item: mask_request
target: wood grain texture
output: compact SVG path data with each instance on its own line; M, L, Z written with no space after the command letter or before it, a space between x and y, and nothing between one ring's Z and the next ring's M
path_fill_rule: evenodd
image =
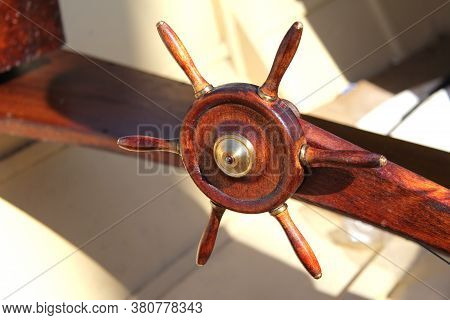
M180 67L181 67L192 84L195 93L199 93L210 85L202 76L199 72L194 63L187 50L177 35L167 23L162 21L157 24L157 28L160 36L165 45L169 51Z
M294 198L332 209L396 233L427 244L450 253L450 191L445 188L389 161L386 166L378 169L330 168L314 168L311 176L306 177L303 183L295 194ZM309 144L317 148L333 150L337 149L352 150L362 150L361 148L315 126L304 120L300 120L303 129Z
M196 261L197 265L201 266L205 265L213 251L215 244L219 228L220 222L224 213L226 209L211 202L211 212L210 217L208 223L200 240L197 252L197 256Z
M302 115L302 119L349 142L362 148L368 150L373 150L385 156L389 161L397 164L442 186L450 189L450 181L448 178L450 175L450 167L448 164L450 161L450 153L416 144L386 136L373 133L338 123L329 121L308 115Z
M278 213L273 215L281 225L289 240L295 253L307 271L316 279L321 278L322 274L320 265L314 253L309 244L305 239L292 220L288 211L287 206L285 206L282 211Z
M143 134L139 125L146 124L159 129L166 125L179 128L181 120L192 100L192 88L188 85L96 59L96 63L121 79L146 96L138 94L82 57L68 52L57 51L26 66L0 76L0 133L18 135L40 140L82 145L119 152L116 142L117 138L132 133ZM310 122L318 125L368 149L382 153L389 159L388 165L381 169L315 168L311 177L307 177L294 195L296 199L302 200L335 210L384 229L438 248L449 248L449 200L448 189L394 164L396 162L444 185L448 184L449 166L449 155L445 152L368 132L308 116L302 116L309 121L299 120L309 142L314 148L360 150L356 145L325 132ZM181 165L180 157L174 154L153 152L145 155L149 160ZM178 133L164 135L171 139L178 137Z
M118 146L123 149L128 151L139 152L153 152L157 151L164 152L168 152L178 154L180 154L179 149L179 143L178 139L169 140L165 139L161 139L147 136L137 135L135 136L127 136L119 138L117 141Z
M370 168L383 167L386 163L386 159L384 156L374 153L366 151L346 150L326 150L310 147L308 147L304 157L307 164L312 167L347 167Z
M76 54L63 51L55 51L27 65L0 75L0 133L24 136L34 139L75 144L100 148L116 152L126 152L117 147L116 141L119 137L131 134L146 134L154 132L170 139L178 138L181 119L192 100L192 91L189 85L113 64L98 59L90 58L95 64ZM174 154L154 152L141 155L147 159L182 166L181 158ZM107 73L103 69L116 76L136 90L131 89ZM136 91L145 93L140 95Z
M267 79L264 83L260 88L260 91L265 95L274 98L278 98L278 88L283 76L291 62L297 50L302 35L303 27L300 22L295 22L288 31L282 41L277 52L271 69Z
M35 59L46 53L62 46L64 41L64 37L59 8L57 0L39 0L35 1L25 0L2 0L0 3L0 72L4 72Z
M293 194L303 180L303 170L298 156L305 139L297 118L284 101L278 100L271 102L261 99L257 92L257 87L249 84L235 83L218 87L208 94L194 101L193 105L186 115L180 137L181 152L184 164L191 177L202 192L213 201L222 206L241 213L263 213L281 205ZM231 177L222 172L214 161L213 147L217 137L232 133L239 133L251 142L255 151L255 161L252 168L246 176L239 178Z

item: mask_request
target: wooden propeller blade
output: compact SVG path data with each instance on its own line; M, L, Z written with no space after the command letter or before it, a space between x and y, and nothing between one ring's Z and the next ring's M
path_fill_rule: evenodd
M212 207L209 221L199 243L196 261L197 265L201 266L205 265L209 258L214 248L221 219L226 209L222 207L211 202Z
M302 200L344 213L401 235L429 244L450 253L450 191L445 188L389 161L385 167L374 169L352 168L314 168L311 176L305 177L304 181L293 197ZM322 149L337 150L362 150L361 148L328 132L317 127L304 120L300 120L308 142L311 146Z

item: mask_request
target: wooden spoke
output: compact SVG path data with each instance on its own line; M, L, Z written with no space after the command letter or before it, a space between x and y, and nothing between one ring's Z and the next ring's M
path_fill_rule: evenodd
M122 137L117 140L117 143L119 147L125 150L136 152L145 152L160 151L173 153L180 154L179 149L179 144L178 139L170 140L161 139L147 136L138 135L134 136L130 136Z
M178 64L183 70L189 79L194 89L195 94L196 98L212 90L212 86L205 80L199 72L194 63L187 50L177 35L167 23L160 21L157 25L158 32L162 40L169 51Z
M300 159L304 165L314 167L318 166L323 167L343 166L350 167L373 168L386 166L387 161L384 156L366 151L344 150L328 150L315 148L304 145L302 148L300 155Z
M212 209L209 221L199 243L196 261L197 265L201 266L205 265L209 258L214 248L221 219L226 209L222 207L211 202Z
M278 97L278 88L282 78L293 58L296 52L302 35L303 27L300 22L295 22L288 31L282 41L277 52L271 69L267 79L259 89L259 93L262 98L272 101Z
M322 275L321 268L317 259L313 251L308 243L298 229L292 220L289 214L286 203L280 207L270 212L278 221L281 225L287 236L297 256L306 269L315 279L319 279Z

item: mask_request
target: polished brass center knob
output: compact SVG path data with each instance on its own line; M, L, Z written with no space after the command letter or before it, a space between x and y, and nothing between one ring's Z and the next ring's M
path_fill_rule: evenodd
M224 135L218 138L214 145L214 159L220 170L229 176L234 177L241 177L246 175L251 169L254 162L255 152L253 146L249 140L242 136L237 134L233 134L231 135Z

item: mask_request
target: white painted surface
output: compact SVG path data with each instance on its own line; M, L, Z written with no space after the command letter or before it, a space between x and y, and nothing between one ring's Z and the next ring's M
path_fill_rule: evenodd
M408 141L448 152L450 152L450 86L445 89L439 90L422 103L420 107L415 110L392 132L392 137Z
M447 87L436 92L421 102L417 94L411 90L404 91L381 104L358 121L356 126L361 129L384 135L388 135L398 139L426 146L448 152L450 152L450 87ZM420 102L419 106L416 105Z

